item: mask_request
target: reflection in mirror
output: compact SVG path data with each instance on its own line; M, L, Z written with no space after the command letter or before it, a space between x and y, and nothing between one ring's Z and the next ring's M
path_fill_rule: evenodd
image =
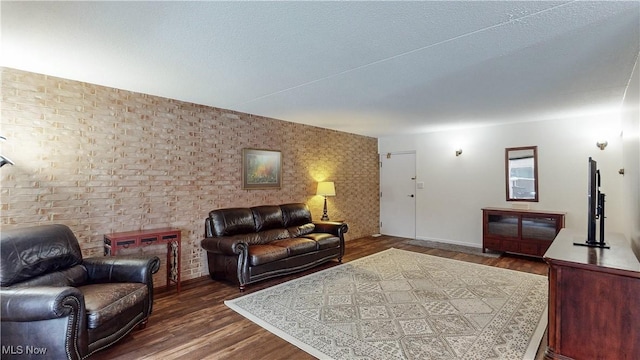
M506 148L505 153L506 196L506 201L525 201L538 202L537 152L537 146L530 146L528 147Z

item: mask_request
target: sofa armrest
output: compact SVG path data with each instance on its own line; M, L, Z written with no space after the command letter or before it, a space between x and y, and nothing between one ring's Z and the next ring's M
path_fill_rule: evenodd
M7 288L0 290L0 300L1 308L0 313L2 321L23 322L47 320L66 317L76 314L80 319L84 318L85 309L84 304L84 296L77 288L69 287L61 287L39 286L37 287L13 288Z
M319 232L330 233L343 239L344 239L344 234L348 232L348 225L342 222L322 221L314 221L313 223L315 226L315 232Z
M126 255L128 256L99 257L87 258L83 260L83 264L87 270L89 281L95 283L120 282L135 282L139 283L152 284L152 275L158 271L160 266L160 260L157 256L139 255Z
M246 236L237 236L219 237L208 237L202 240L201 243L202 248L208 251L213 253L217 253L225 255L240 255L243 251L247 251L248 247Z

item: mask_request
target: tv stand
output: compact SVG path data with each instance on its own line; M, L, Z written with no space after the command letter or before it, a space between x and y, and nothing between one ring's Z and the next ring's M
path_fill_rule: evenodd
M560 212L529 210L520 210L505 208L495 208L487 207L482 209L483 213L483 252L487 249L539 257L545 253L558 233L564 226L564 213Z
M572 245L577 241L583 241L585 234L563 228L543 257L549 266L548 340L545 359L609 359L613 360L638 359L640 351L640 308L637 303L640 298L640 263L632 250L630 242L620 234L607 233L610 250Z

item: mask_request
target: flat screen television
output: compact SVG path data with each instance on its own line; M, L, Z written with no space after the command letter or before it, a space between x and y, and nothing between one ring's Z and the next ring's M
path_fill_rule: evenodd
M596 242L596 227L597 229L596 221L598 217L598 195L600 183L600 174L597 168L597 162L589 156L588 179L588 207L587 238L587 242L594 243Z
M589 156L588 165L588 201L587 238L585 243L573 243L576 245L589 246L593 247L610 248L604 243L605 215L605 194L600 191L601 181L600 171L597 166L597 162ZM600 220L599 233L599 241L596 235L597 225L597 220Z

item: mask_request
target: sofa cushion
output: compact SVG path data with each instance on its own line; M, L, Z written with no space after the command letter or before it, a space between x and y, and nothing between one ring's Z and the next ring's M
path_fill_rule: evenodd
M87 315L87 324L89 329L94 329L96 328L130 308L145 301L148 296L148 289L145 283L106 283L104 284L94 284L78 287L84 296Z
M337 247L340 245L340 239L332 234L324 233L311 233L302 236L303 238L307 238L316 241L318 245L319 250Z
M215 236L227 236L255 232L256 230L253 215L250 208L230 208L226 209L215 210L210 212L208 222L210 220Z
M292 203L288 204L279 205L281 210L284 223L284 227L293 227L302 225L312 223L312 219L311 214L307 205L303 203Z
M267 263L286 258L288 255L288 250L284 247L267 244L265 245L255 245L249 246L248 254L250 266L255 266Z
M310 239L298 238L287 238L289 239L278 240L269 244L279 246L286 248L289 256L293 256L310 252L318 250L318 246L317 242Z
M251 210L253 214L255 225L256 231L262 231L272 229L280 228L284 228L283 220L282 216L282 212L279 206L271 205L252 207Z
M276 240L285 239L290 237L289 232L285 228L273 229L257 232L258 244L266 244Z
M2 230L0 240L0 286L8 286L44 274L72 267L82 262L82 254L77 239L73 233L67 226L58 224L50 224L23 228Z
M296 226L290 227L287 229L290 234L291 237L298 237L307 234L312 233L315 229L315 225L312 223L307 223L307 224Z

